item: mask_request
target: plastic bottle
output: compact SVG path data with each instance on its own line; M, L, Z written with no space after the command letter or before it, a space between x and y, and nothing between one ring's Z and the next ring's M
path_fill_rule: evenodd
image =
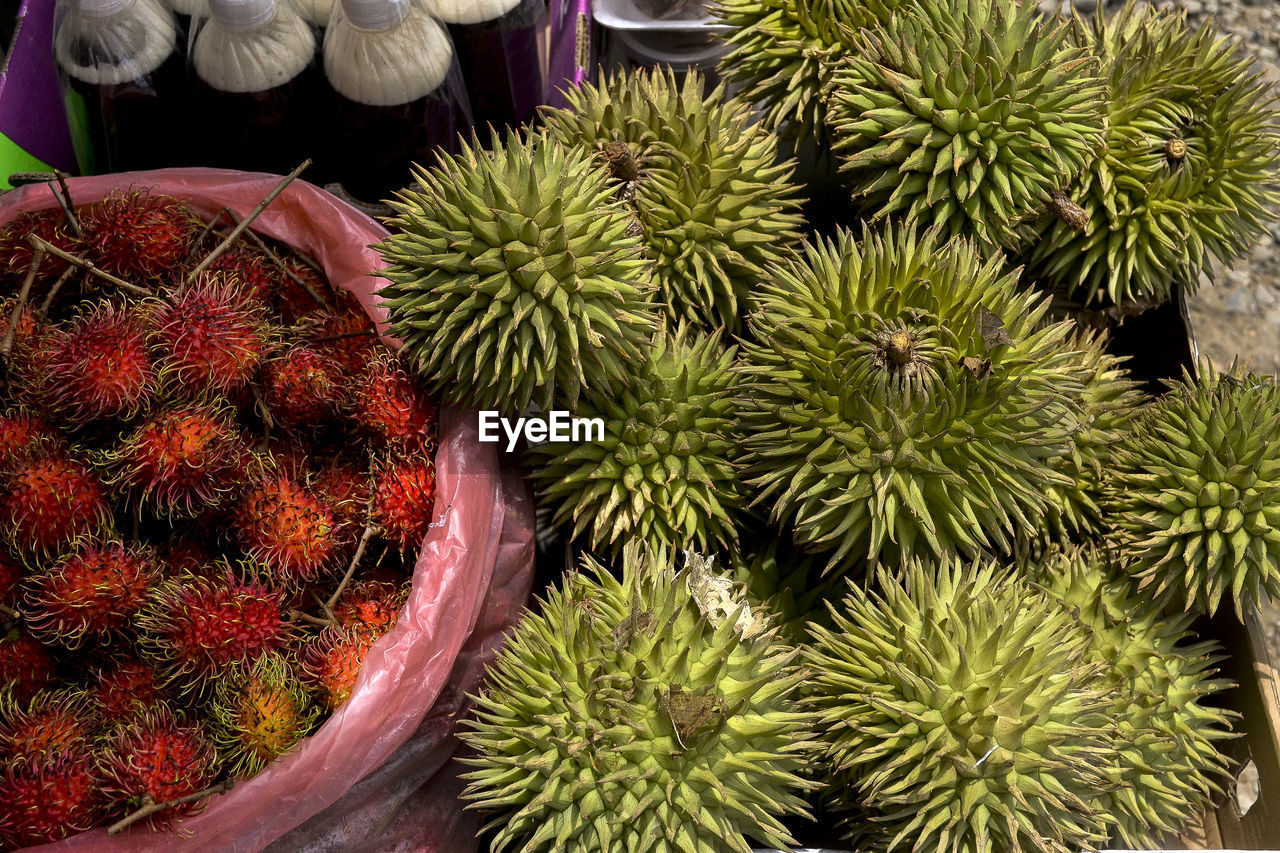
M295 5L302 17L312 24L322 28L327 27L332 15L332 11L336 4L336 0L294 0Z
M199 145L207 165L283 174L292 170L306 157L316 158L319 154L324 90L323 77L315 61L316 41L313 29L287 0L207 0L207 7L198 14L190 53L195 77L192 102ZM304 176L315 181L318 175L313 171Z
M191 152L181 144L183 128L188 118L185 95L185 63L173 14L161 0L73 0L58 5L54 31L54 58L65 80L68 114L87 130L87 138L76 139L77 156L83 172L123 171L189 163Z
M470 125L470 111L448 33L417 0L338 0L324 40L324 70L334 93L328 160L346 191L358 200L375 203L410 183L410 163L431 164L435 147L457 151L458 134Z
M448 26L459 58L460 69L467 84L474 118L477 126L492 124L499 129L509 125L514 127L529 121L545 98L545 72L538 45L538 34L546 21L545 0L427 0L430 10Z

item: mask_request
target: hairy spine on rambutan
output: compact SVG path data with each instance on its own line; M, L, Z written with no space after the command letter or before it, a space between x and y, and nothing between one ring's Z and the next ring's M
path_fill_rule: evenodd
M100 767L104 780L104 792L113 805L132 810L151 803L162 803L192 795L209 787L221 771L216 752L204 726L198 722L184 723L168 705L162 704L134 716L119 726L107 738L100 759ZM159 829L171 827L175 820L203 808L203 801L193 801L157 813L149 819L150 826Z
M265 403L275 421L286 428L301 429L321 426L335 416L344 392L344 379L340 367L310 347L295 344L265 366L263 379Z
M108 301L88 307L64 329L51 333L48 340L47 359L42 366L46 376L44 384L51 409L75 427L100 419L132 417L149 401L156 387L156 373L148 343L149 318L143 310Z
M87 688L87 694L105 719L120 720L130 715L159 705L164 698L156 671L149 665L141 661L127 658L95 671Z
M37 456L66 449L66 443L62 434L45 420L26 410L19 408L0 414L0 470L8 470L29 461Z
M0 693L7 692L17 703L26 703L39 691L52 685L55 672L55 663L48 649L20 628L0 634Z
M325 629L318 635L308 640L302 650L300 676L304 682L317 693L322 704L330 712L337 710L349 699L364 661L370 649L387 631L357 627L344 627L335 625Z
M242 389L253 377L275 346L275 338L262 305L250 296L241 282L225 273L205 272L192 283L185 285L159 302L155 307L153 340L159 353L161 386L187 394L207 391L230 394Z
M334 617L338 624L347 628L361 628L379 633L384 633L394 627L408 597L411 587L410 583L396 584L378 580L361 580L350 585L332 608Z
M225 757L232 774L238 777L252 776L288 750L314 728L319 709L313 705L306 689L297 677L289 660L277 653L261 656L252 665L238 666L217 682L211 705L212 732L215 744Z
M28 238L34 235L62 250L74 253L80 247L61 208L51 208L40 211L22 212L0 230L0 275L7 275L20 282L28 273L35 249ZM46 254L37 273L37 280L46 281L61 275L69 265L66 261L51 254Z
M80 536L90 534L109 526L110 512L106 490L101 481L84 465L68 454L53 453L35 458L0 475L0 528L13 550L23 556L48 556L62 551Z
M335 299L338 304L336 308L326 310L311 316L303 334L303 342L339 366L348 375L357 375L382 347L373 321L351 294L344 292Z
M109 642L124 635L127 626L145 605L154 586L160 580L161 572L155 553L145 546L127 545L121 542L86 539L52 567L28 579L25 585L24 608L27 625L35 636L51 644L77 649L87 641Z
M333 292L323 275L312 266L296 258L285 258L284 263L292 275L282 272L277 275L276 305L281 314L287 322L293 323L306 316L321 310L324 306L313 297L312 292L324 299L333 302ZM294 280L294 276L307 284L306 288Z
M220 571L207 576L185 575L167 580L156 588L149 603L137 620L140 647L147 659L154 662L165 678L165 686L184 691L206 691L210 681L236 663L250 662L265 653L282 650L295 639L295 631L285 612L281 592L260 580L252 565L231 566L223 564Z
M90 704L88 695L80 689L63 689L38 691L28 702L20 702L7 695L0 695L0 764L13 760L32 759L48 753L64 751L88 744L95 734L100 721Z
M102 777L98 770L95 752L87 745L68 750L46 753L34 758L11 762L0 771L0 848L30 846L54 842L94 827L105 813L106 800L101 791Z
M193 516L238 494L244 488L249 456L249 446L228 406L217 402L194 402L176 405L157 412L142 423L116 447L102 455L101 464L106 469L108 482L123 489L139 504L166 516Z
M176 198L165 195L152 195L139 191L117 191L101 201L81 209L81 217L84 233L85 254L100 268L121 278L144 280L162 278L176 271L189 256L193 241L203 226L189 208Z
M18 600L19 586L24 574L21 565L4 552L0 551L0 605L13 609ZM3 625L6 620L0 618L0 625Z
M403 458L384 460L374 467L371 521L380 528L382 537L404 550L419 547L431 524L435 491L435 469L433 461L423 453Z
M314 580L325 572L337 568L348 550L351 538L348 531L341 525L331 503L300 479L275 470L265 473L257 484L251 487L237 505L232 524L233 535L244 551L278 581L289 585Z
M323 465L315 475L311 484L314 491L323 497L333 509L338 523L357 535L367 522L371 489L370 474L366 467L359 467L341 459L334 459Z
M274 307L275 288L277 271L271 259L258 250L242 245L233 245L222 253L209 265L208 270L214 273L222 273L235 278L240 282L246 297L259 307L265 309Z
M370 362L353 383L348 394L348 408L352 419L361 431L382 445L429 453L433 446L438 410L428 396L413 380L394 355L388 352Z

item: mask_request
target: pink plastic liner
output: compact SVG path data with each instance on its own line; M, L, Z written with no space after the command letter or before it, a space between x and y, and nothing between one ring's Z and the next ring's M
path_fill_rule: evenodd
M395 629L371 648L350 699L319 730L257 776L216 797L199 814L183 819L177 832L158 833L139 825L114 838L101 829L29 850L104 853L258 851L336 803L410 739L427 738L394 775L385 776L375 790L385 797L425 766L434 775L457 746L448 734L501 635L522 609L532 583L533 529L531 505L520 483L509 475L504 485L494 444L479 444L474 414L446 408L441 413L434 521L416 561L411 595ZM389 233L370 217L310 184L295 180L252 224L258 232L284 242L318 262L333 285L354 293L392 346L400 342L385 336L386 312L376 295L381 257L371 246ZM76 205L98 200L118 188L144 189L181 198L207 219L226 207L242 219L278 184L279 176L210 169L169 169L68 179ZM422 819L400 816L398 850L458 851L474 829L459 812L451 770L438 785L427 778L399 798L417 797L425 810ZM0 226L22 211L48 208L57 204L48 185L30 185L0 196ZM302 831L293 850L319 843L321 818L314 831ZM453 827L439 845L433 841L432 815ZM424 720L448 685L450 701L424 725ZM351 802L324 816L331 819L355 808ZM366 832L381 828L364 821Z

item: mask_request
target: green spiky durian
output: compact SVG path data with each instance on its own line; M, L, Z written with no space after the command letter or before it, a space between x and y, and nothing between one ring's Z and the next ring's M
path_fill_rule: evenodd
M1109 467L1113 450L1133 421L1145 399L1136 382L1130 380L1121 366L1122 360L1107 353L1105 333L1076 332L1066 345L1079 354L1074 364L1084 386L1082 402L1073 431L1070 452L1058 460L1057 469L1072 480L1069 486L1053 484L1046 491L1049 501L1048 530L1053 537L1061 539L1071 536L1101 536L1106 529L1101 510L1104 476Z
M402 230L376 246L390 266L378 272L391 282L379 291L388 309L392 332L403 340L406 353L435 389L451 402L510 413L520 413L532 402L549 410L557 400L571 408L583 388L622 380L654 327L656 316L639 251L627 232L630 216L614 196L609 177L585 152L567 150L540 135L509 134L503 142L494 133L490 152L475 139L458 155L441 154L437 167L416 170L417 187L402 191L391 204L397 215L388 224Z
M795 653L775 640L775 630L758 614L750 614L724 592L732 586L711 571L708 561L691 554L679 575L663 555L643 557L634 545L624 555L621 583L591 561L549 593L540 611L523 618L489 672L489 685L477 701L477 715L462 738L476 753L466 795L478 807L497 811L495 849L526 852L575 850L608 853L749 853L745 835L768 846L789 848L795 843L777 817L807 812L800 793L812 787L798 775L808 762L808 716L793 705L803 671L793 665Z
M901 579L881 573L881 592L872 594L850 583L850 594L833 612L834 628L813 627L814 645L807 650L818 730L833 777L831 793L836 804L867 812L875 829L866 849L952 851L956 853L1060 853L1094 848L1107 837L1109 820L1096 804L1101 793L1121 786L1119 771L1108 764L1116 749L1113 724L1106 718L1118 691L1105 680L1102 665L1088 658L1089 635L1067 609L1018 575L1007 574L991 563L964 567L946 560L935 574L913 563Z
M226 759L233 774L241 778L253 776L288 750L315 727L319 710L285 658L275 652L259 657L249 665L239 665L218 680L210 706L211 731L215 744Z
M533 475L542 485L542 496L556 506L554 524L572 525L574 537L585 534L590 548L618 551L629 541L644 541L654 548L691 546L699 550L728 547L736 541L733 516L745 503L734 466L733 397L738 378L731 368L736 350L722 348L719 335L701 335L681 325L674 332L663 329L654 337L641 366L626 385L607 393L589 392L581 399L574 416L603 421L603 437L566 447L558 442L531 446L539 464Z
M1214 259L1227 262L1244 252L1264 231L1280 201L1280 114L1275 107L1270 85L1260 79L1256 62L1239 54L1235 43L1221 36L1212 24L1189 30L1184 16L1130 1L1114 15L1095 15L1091 26L1077 21L1078 39L1101 59L1112 91L1106 153L1067 192L1067 202L1075 208L1076 222L1046 216L1026 252L1033 272L1043 281L1063 288L1080 302L1167 301L1173 280L1193 290Z
M734 579L744 590L750 601L757 603L767 611L778 627L780 637L788 642L799 644L807 641L807 622L815 621L825 625L826 611L823 604L826 600L840 598L844 586L834 577L822 578L819 565L811 558L792 552L786 541L772 541L746 554L734 553L731 558Z
M926 226L937 224L949 235L976 238L987 253L1016 242L1016 225L1043 211L1054 195L1086 169L1102 147L1106 91L1095 60L1086 50L1065 45L1068 23L1039 16L1035 0L932 0L904 6L881 27L859 33L854 47L843 54L835 73L829 118L841 169L851 182L855 199L874 219L897 214Z
M909 0L719 0L711 12L728 30L719 36L732 47L720 61L719 70L725 80L741 88L739 97L760 107L764 126L792 140L817 139L822 150L827 148L827 101L830 96L833 72L841 54L852 48L852 32L887 21L894 10Z
M794 161L779 161L776 136L752 121L750 103L725 97L723 84L706 96L702 74L691 72L680 82L669 68L616 74L566 91L567 109L545 109L543 116L549 133L564 144L588 149L606 162L635 207L641 241L670 318L700 323L709 329L739 330L741 313L750 307L750 292L768 264L794 257L803 224L796 190L790 182Z
M1140 589L1189 608L1196 606L1213 615L1224 595L1232 601L1238 618L1257 607L1263 593L1280 598L1280 390L1274 377L1252 375L1235 365L1224 375L1205 362L1198 380L1187 374L1168 393L1145 410L1114 453L1107 513L1113 524L1112 538L1128 557L1127 570L1139 580Z
M1203 703L1204 699L1232 685L1213 677L1220 647L1214 642L1190 642L1192 613L1168 619L1157 604L1136 594L1129 582L1120 580L1105 556L1095 550L1077 548L1053 553L1038 566L1036 574L1046 590L1070 608L1088 630L1091 655L1106 666L1109 681L1120 689L1110 715L1119 725L1118 751L1114 759L1130 785L1102 795L1102 807L1117 820L1116 834L1126 847L1144 849L1159 847L1163 836L1180 832L1189 816L1207 807L1211 796L1219 793L1229 765L1217 744L1230 736L1232 713Z
M1053 469L1053 460L1068 453L1082 390L1074 353L1063 346L1071 324L1041 324L1049 302L1018 290L1015 273L1004 273L999 259L984 261L969 241L939 241L937 233L892 228L866 234L860 244L846 231L808 247L803 261L777 268L761 291L762 309L750 319L754 343L743 344L743 381L738 398L746 482L779 522L794 517L795 541L807 550L835 552L829 568L846 568L857 558L900 564L912 557L994 549L1010 551L1018 537L1040 529L1048 509L1047 487L1071 481Z

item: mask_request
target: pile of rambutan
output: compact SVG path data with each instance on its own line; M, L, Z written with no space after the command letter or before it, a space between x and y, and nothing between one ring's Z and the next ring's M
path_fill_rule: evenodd
M413 564L434 513L436 407L351 295L331 287L309 260L249 229L223 249L230 224L205 223L179 199L130 189L93 204L19 215L0 234L0 851L46 843L98 826L169 828L235 781L254 775L295 746L349 698L369 649L394 627L409 594Z

